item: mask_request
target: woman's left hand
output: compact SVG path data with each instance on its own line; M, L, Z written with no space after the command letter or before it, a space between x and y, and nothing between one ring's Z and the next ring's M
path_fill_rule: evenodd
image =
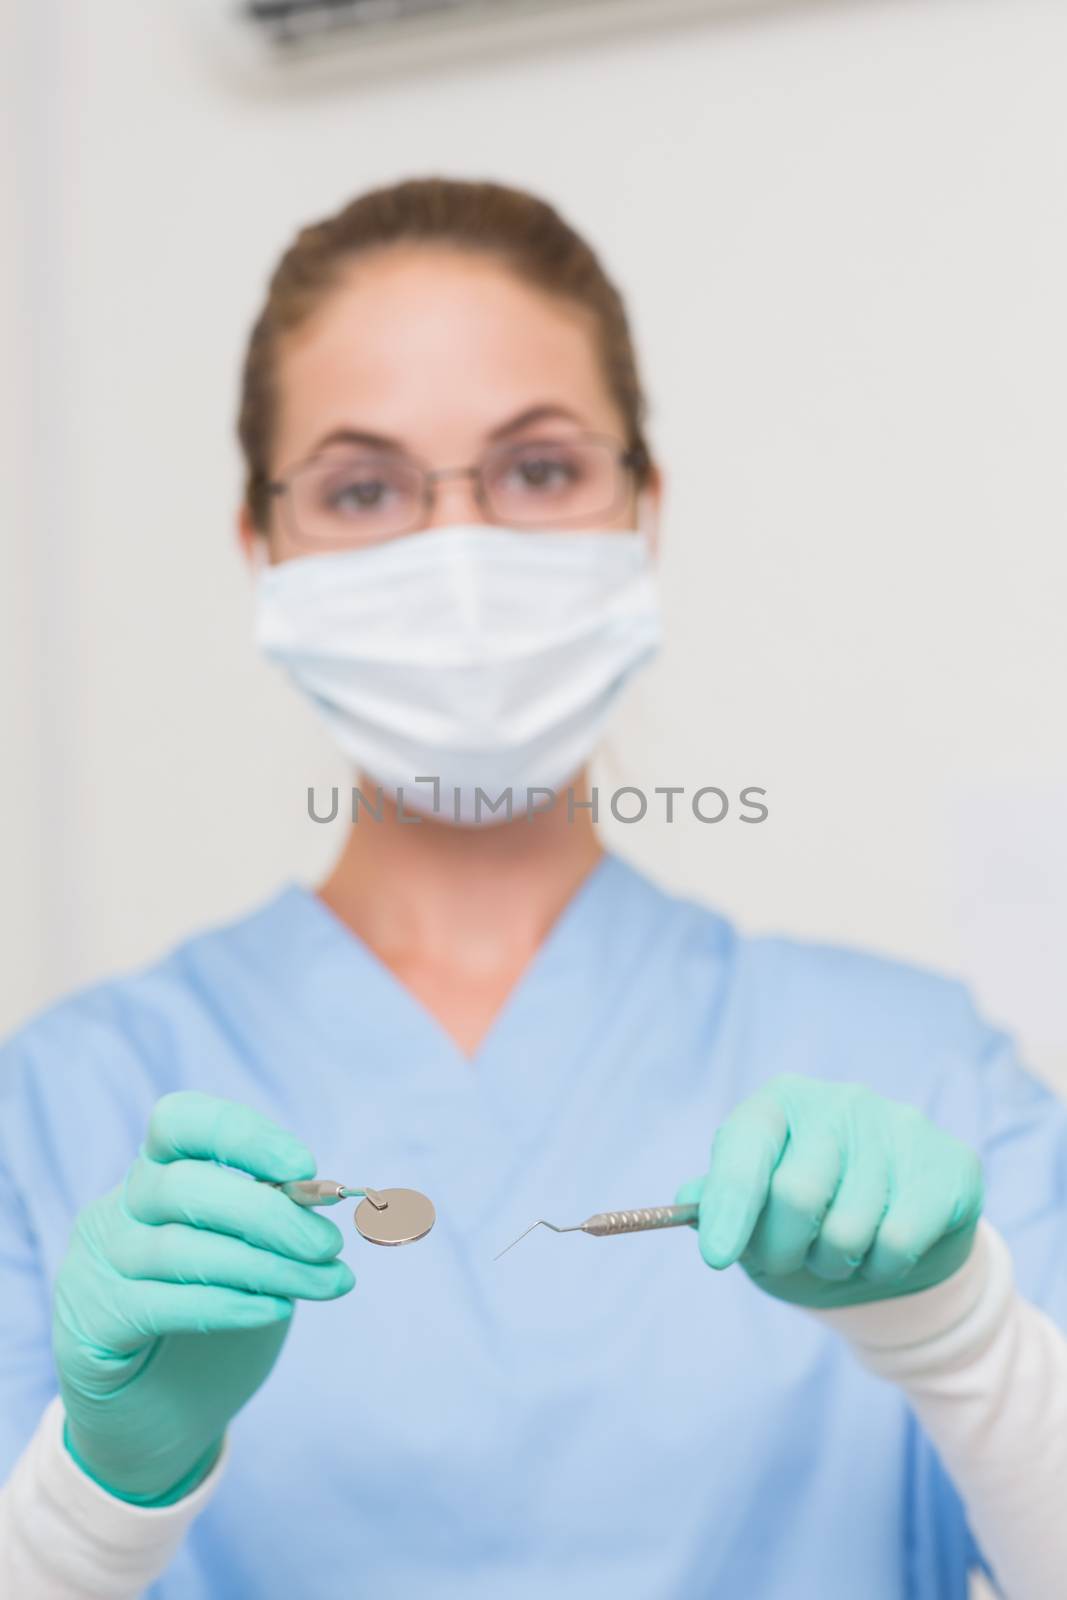
M699 1202L699 1247L707 1264L721 1270L738 1260L758 1286L779 1298L810 1307L832 1308L907 1294L936 1284L956 1270L968 1256L984 1199L979 1157L959 1140L937 1128L914 1107L883 1098L863 1086L783 1074L741 1103L714 1134L708 1173L680 1187L675 1203Z

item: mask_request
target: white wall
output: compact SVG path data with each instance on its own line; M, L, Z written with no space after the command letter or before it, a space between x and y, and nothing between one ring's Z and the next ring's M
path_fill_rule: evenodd
M271 261L295 227L369 185L422 172L499 178L539 190L593 238L629 298L653 401L652 433L669 475L664 576L671 646L628 703L600 781L766 786L772 815L765 826L613 825L611 842L667 881L713 901L744 925L859 942L969 976L991 1014L1019 1030L1037 1067L1067 1087L1062 928L1067 902L1064 601L1067 573L1064 466L1067 248L1067 9L1051 0L932 0L792 7L742 20L717 19L402 78L277 94L243 89L202 60L183 5L70 7L42 0L22 9L18 116L28 137L21 200L22 289L4 398L18 450L5 521L1 614L4 1026L71 985L148 959L188 929L237 913L287 877L318 873L337 842L304 816L305 785L345 777L303 707L253 654L247 581L231 533L240 475L232 434L238 358Z

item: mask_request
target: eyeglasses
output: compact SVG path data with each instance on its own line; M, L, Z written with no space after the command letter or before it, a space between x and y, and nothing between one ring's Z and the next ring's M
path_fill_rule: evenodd
M490 448L474 466L429 470L394 452L380 452L353 445L332 446L265 487L270 494L281 498L287 529L294 542L323 550L378 543L423 526L432 518L436 483L448 478L470 477L482 512L493 523L515 528L556 526L574 528L605 519L619 509L629 485L629 475L647 462L644 447L623 448L616 439L594 433L574 437L502 442Z

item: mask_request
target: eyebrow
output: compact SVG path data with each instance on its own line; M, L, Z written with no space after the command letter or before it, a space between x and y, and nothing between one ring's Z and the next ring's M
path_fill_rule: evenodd
M543 402L526 408L488 433L487 438L493 443L534 423L551 418L563 418L582 424L585 420L571 409L558 403ZM341 443L360 444L385 451L393 451L410 454L402 440L363 429L343 427L331 431L319 439L309 454L314 454L332 444Z
M508 421L491 430L487 437L493 441L506 436L536 421L551 417L561 417L580 423L585 420L569 408L556 403L543 402L532 406L519 413Z

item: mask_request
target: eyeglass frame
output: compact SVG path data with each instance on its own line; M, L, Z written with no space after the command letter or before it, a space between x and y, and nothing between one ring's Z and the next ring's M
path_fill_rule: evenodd
M491 515L491 509L487 502L483 473L485 461L497 451L520 448L525 441L531 446L575 442L600 443L617 447L616 463L635 473L650 464L649 452L641 442L623 447L615 436L591 431L552 439L500 440L491 445L477 462L463 466L430 469L402 452L391 452L421 473L423 489L424 520L395 530L389 538L425 529L436 508L436 483L452 478L468 478L473 479L476 499L482 514ZM289 505L289 531L296 543L311 544L296 530L296 520L292 513L291 480L326 453L320 451L309 456L278 479L264 481L262 486L265 493ZM519 529L536 526L536 523L493 522L492 525ZM611 506L590 515L587 521L615 510L614 501ZM366 454L386 455L391 453L366 446Z

